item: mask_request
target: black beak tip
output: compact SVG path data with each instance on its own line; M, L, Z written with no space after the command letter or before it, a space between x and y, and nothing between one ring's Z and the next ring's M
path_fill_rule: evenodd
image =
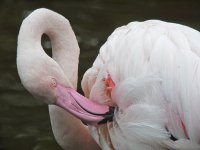
M98 123L98 124L102 124L113 121L114 111L115 111L115 107L110 106L109 109L109 111L103 115L104 119L99 122Z

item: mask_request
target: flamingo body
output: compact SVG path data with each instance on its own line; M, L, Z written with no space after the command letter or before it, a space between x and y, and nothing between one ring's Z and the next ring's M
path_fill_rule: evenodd
M82 87L86 95L91 99L95 100L100 103L119 107L115 113L113 122L109 122L105 128L107 132L102 132L101 126L95 127L91 127L94 133L100 136L94 136L101 145L102 138L106 139L107 146L111 144L113 149L126 149L147 150L152 149L156 150L167 149L200 149L199 140L200 142L200 117L199 113L200 99L199 101L200 93L200 65L200 33L193 29L182 25L155 20L150 20L143 22L132 22L125 26L117 28L108 38L106 42L101 48L99 53L93 65L85 74L82 81ZM106 87L104 80L109 74L116 85L112 90L111 97L106 91Z

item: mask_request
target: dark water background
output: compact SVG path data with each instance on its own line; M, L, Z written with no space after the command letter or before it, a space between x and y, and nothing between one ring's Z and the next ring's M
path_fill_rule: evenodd
M0 3L0 150L60 150L53 137L50 124L47 106L34 99L29 93L27 93L20 83L16 68L16 42L19 28L23 18L26 14L35 9L41 7L45 7L53 10L63 15L70 20L72 26L78 38L81 50L79 73L79 81L82 77L82 75L86 69L90 67L96 56L101 45L105 42L107 37L117 27L132 21L141 21L149 19L157 19L184 24L200 30L200 0L114 0L92 0L88 1L84 0L51 0L28 0L24 1L10 0L1 0Z

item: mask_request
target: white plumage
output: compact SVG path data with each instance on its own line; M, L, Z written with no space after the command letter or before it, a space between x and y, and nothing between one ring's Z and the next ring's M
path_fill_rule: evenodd
M94 137L100 145L104 143L102 148L111 149L157 150L172 149L178 150L195 149L200 149L200 66L200 33L193 29L182 25L155 20L150 20L143 22L132 22L127 25L116 29L109 37L106 42L101 48L99 53L93 65L85 74L82 81L82 87L85 93L89 98L102 103L116 106L119 108L115 112L114 122L110 122L105 125L94 126L90 127ZM107 94L104 80L109 73L116 84L112 91L111 97ZM173 141L169 138L173 136L178 140Z
M82 119L87 119L87 117L98 117L105 114L100 112L96 114L87 110L85 107L81 107L81 103L75 100L85 99L80 96L73 90L78 98L63 92L67 89L76 89L77 79L79 49L77 41L68 20L62 16L52 11L45 9L38 9L29 15L23 22L18 37L17 60L18 73L24 86L31 94L49 104L50 116L54 135L58 143L65 149L100 149L100 147L105 150L113 149L120 150L200 150L200 75L200 33L193 29L182 25L154 20L142 22L133 22L114 31L101 48L99 53L93 65L85 74L82 81L82 87L86 96L93 100L105 105L100 105L87 100L81 101L84 106L99 106L95 109L108 110L99 108L108 108L108 105L116 107L113 120L104 124L90 125L89 129L93 137L88 132L88 128L83 125L80 121L69 113L70 108L74 108L74 114L79 113L76 117L86 114ZM52 45L52 58L46 55L41 45L41 38L43 34L47 34L50 38ZM108 111L102 111L110 113L110 106ZM66 112L59 107L65 108Z

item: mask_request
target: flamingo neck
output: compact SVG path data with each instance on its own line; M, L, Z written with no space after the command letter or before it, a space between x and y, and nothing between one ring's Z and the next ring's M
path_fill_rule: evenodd
M58 63L73 85L76 89L77 81L78 64L79 50L80 52L79 47L76 38L68 20L62 16L50 10L44 9L39 9L39 11L37 10L33 13L32 13L24 20L22 25L20 31L18 39L18 47L23 55L29 56L30 54L33 58L36 54L36 57L42 56L44 57L48 57L43 49L41 45L41 39L43 34L46 34L50 39L52 47L52 58ZM20 51L19 54L20 56ZM69 70L70 67L70 72Z
M56 13L47 9L38 9L29 15L22 23L18 38L17 58L17 62L18 72L22 82L27 89L34 95L36 93L40 93L38 96L45 95L43 99L47 98L54 96L54 92L49 89L49 76L55 77L58 82L64 80L66 75L69 80L70 80L70 84L76 88L77 80L79 49L75 36L67 19ZM99 149L98 145L94 141L88 132L88 131L78 119L58 107L53 105L49 105L50 115L52 126L53 131L56 138L60 145L69 149ZM51 40L53 57L51 58L46 54L41 45L41 38L43 34L47 34Z

